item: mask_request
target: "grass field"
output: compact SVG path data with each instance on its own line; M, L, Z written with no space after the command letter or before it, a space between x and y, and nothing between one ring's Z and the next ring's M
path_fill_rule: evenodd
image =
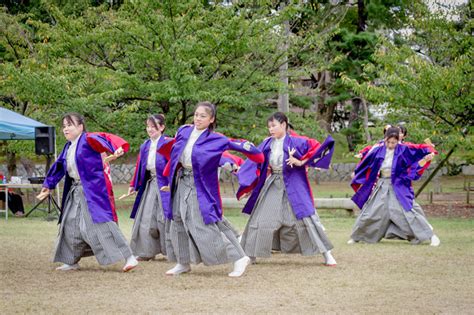
M226 277L231 268L227 265L213 267L195 266L191 273L177 277L164 276L165 271L174 265L161 258L140 264L137 269L127 274L121 272L122 263L102 268L92 257L81 260L81 271L59 272L53 270L57 265L50 262L57 233L57 223L45 221L38 213L34 218L0 220L0 314L23 313L206 313L460 313L474 313L474 220L434 218L430 220L442 242L438 249L425 245L414 246L402 241L385 241L375 245L360 244L346 245L354 219L345 213L322 212L322 220L335 247L333 253L338 262L338 267L324 267L322 257L306 257L278 254L249 267L243 278L233 279ZM120 228L129 240L132 222L128 217L127 205L120 205ZM246 220L237 209L226 210L226 215L239 229L243 230Z

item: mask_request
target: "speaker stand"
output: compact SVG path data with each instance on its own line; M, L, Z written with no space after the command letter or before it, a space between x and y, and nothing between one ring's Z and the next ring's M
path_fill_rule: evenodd
M47 212L47 216L46 219L47 221L51 221L59 218L60 208L56 201L52 195L53 194L49 194L48 197L45 198L36 204L25 216L26 217L27 217L33 212L36 210ZM39 208L39 206L43 204L47 199L47 208Z

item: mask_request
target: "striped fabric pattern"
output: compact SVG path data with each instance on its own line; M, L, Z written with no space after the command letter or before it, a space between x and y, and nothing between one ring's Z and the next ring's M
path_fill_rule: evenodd
M241 242L246 254L253 257L270 257L272 249L285 253L298 253L306 256L320 253L324 253L332 249L333 247L326 234L317 214L298 220L295 215L289 203L281 171L275 171L266 181L244 231Z
M116 223L112 221L97 224L93 224L84 195L83 189L79 182L74 184L69 192L64 208L63 219L59 228L59 234L56 245L53 261L72 265L78 262L82 257L95 256L100 265L105 265L113 264L132 255L132 253L127 241Z
M161 253L161 254L166 255L165 237L165 224L160 194L158 189L158 185L156 181L156 177L153 177L147 182L145 190L142 196L132 229L132 238L130 244L130 246L134 255L143 258L152 258Z
M432 229L426 218L416 210L410 211L405 211L398 200L394 192L391 182L391 177L386 178L379 178L376 187L361 211L354 225L351 237L354 241L361 241L369 243L374 243L379 242L382 238L393 239L400 239L412 241L414 243L419 243L430 239L433 234Z
M221 222L205 224L199 207L193 175L191 171L180 169L180 174L177 180L176 190L173 196L173 219L170 224L170 242L172 245L173 253L167 257L171 261L175 261L182 264L187 264L191 263L198 264L202 262L206 265L215 265L233 262L245 256L245 254L234 233L226 224Z

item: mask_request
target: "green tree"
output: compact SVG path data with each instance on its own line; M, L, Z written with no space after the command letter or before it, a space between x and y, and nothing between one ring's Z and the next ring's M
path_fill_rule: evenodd
M30 70L24 62L19 67L10 62L2 65L6 80L1 92L18 99L19 80L24 86L22 97L35 104L52 107L56 113L49 115L47 121L55 124L63 112L72 110L81 112L85 115L92 129L115 132L129 139L135 149L145 136L144 129L144 119L148 113L161 112L166 114L170 134L177 125L188 122L195 103L201 100L210 100L218 105L220 129L232 136L253 136L251 126L260 125L263 113L268 112L266 100L278 90L278 82L275 73L281 56L275 54L279 36L273 31L276 22L269 17L268 10L253 7L212 5L195 0L184 3L173 1L129 1L112 10L108 5L90 6L79 14L67 14L50 2L44 8L52 19L51 24L34 18L26 20L22 26L35 30L35 36L41 39L36 45L37 55L27 60Z
M414 130L413 134L418 136L418 141L430 136L442 148L451 148L456 144L469 152L472 148L472 134L474 122L473 92L472 88L474 76L473 57L474 50L472 34L473 21L468 6L460 6L457 11L447 13L437 12L433 13L420 6L417 12L410 21L411 31L406 33L403 45L397 45L381 37L373 63L366 65L364 75L378 79L360 83L348 77L344 78L345 82L355 90L373 103L386 104L391 118L406 121L410 129Z

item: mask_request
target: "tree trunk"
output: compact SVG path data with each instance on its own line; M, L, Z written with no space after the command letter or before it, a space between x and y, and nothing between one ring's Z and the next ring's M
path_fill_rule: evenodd
M335 108L337 104L326 104L326 101L329 96L329 87L331 80L331 75L329 71L324 71L320 73L321 77L320 76L318 87L319 85L320 99L318 103L318 111L319 111L317 116L318 122L321 127L328 132L331 132L331 124L333 119Z
M366 0L358 0L358 20L357 33L359 33L365 31L366 27L367 19L368 18L367 13L365 9L365 5L364 1Z
M365 99L361 99L362 107L363 107L364 115L363 125L366 138L366 142L368 143L372 141L370 133L368 127L368 108L367 103Z
M180 121L180 125L184 125L186 123L187 117L187 103L184 101L182 101L181 104L181 111L182 113Z
M35 171L35 165L34 161L28 158L22 157L20 159L20 163L22 164L25 169L27 176L28 177L32 177Z
M279 92L278 103L278 110L285 113L289 112L289 97L288 90L289 92L288 71L288 57L287 53L288 49L288 41L290 30L289 22L287 19L283 24L283 43L280 49L284 52L283 59L284 63L279 67L280 80L282 83L284 90ZM286 3L282 5L283 9Z
M160 101L159 103L162 110L164 114L167 114L168 113L170 109L170 105L168 101Z
M310 76L311 82L311 94L313 101L313 103L310 108L310 112L316 113L315 114L315 120L318 121L318 117L319 99L316 92L313 93L313 90L316 90L318 87L319 82L317 77L318 75L311 74Z
M8 174L10 177L11 179L11 176L16 176L17 174L16 158L16 154L13 152L7 152L7 166Z
M352 107L350 115L349 114L348 127L349 129L354 128L354 124L357 120L359 118L359 114L361 106L361 99L357 97L352 99ZM356 135L353 133L346 135L349 151L351 152L355 150L356 142L355 144Z

